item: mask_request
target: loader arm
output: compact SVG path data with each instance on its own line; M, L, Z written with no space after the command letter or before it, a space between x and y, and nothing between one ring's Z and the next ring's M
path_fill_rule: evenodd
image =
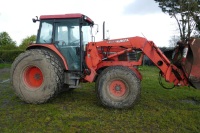
M85 80L90 81L88 82L93 82L95 78L96 75L97 77L97 71L103 68L111 66L118 66L116 65L126 66L130 68L135 72L136 72L138 77L141 79L141 78L140 74L138 70L135 66L139 66L142 65L143 55L146 55L160 70L162 75L166 80L166 81L174 84L175 85L181 85L183 86L188 85L188 80L183 71L175 66L176 65L171 64L169 60L162 52L153 42L141 37L130 37L132 38L127 38L97 42L92 42L87 45L86 51L86 55L85 59L88 69L90 72L89 74L85 76ZM141 55L139 59L137 60L130 60L128 55L136 51L141 51ZM123 56L123 59L119 58Z

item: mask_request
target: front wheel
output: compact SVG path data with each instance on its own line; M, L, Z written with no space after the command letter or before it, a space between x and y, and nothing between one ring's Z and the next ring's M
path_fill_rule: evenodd
M62 88L64 79L63 70L59 61L55 56L48 51L44 50L34 49L33 50L29 50L19 55L15 60L12 65L11 70L11 83L15 92L19 98L28 103L32 103L36 104L43 103L47 101L55 95Z
M140 81L137 77L135 73L130 69L126 67L122 66L111 66L113 67L109 67L102 72L99 76L96 83L96 87L97 95L102 105L106 106L107 107L120 109L121 108L127 108L132 107L137 100L140 96Z

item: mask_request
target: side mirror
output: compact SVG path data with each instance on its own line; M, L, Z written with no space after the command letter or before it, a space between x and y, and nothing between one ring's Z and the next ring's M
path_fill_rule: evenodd
M98 24L94 24L91 30L92 37L93 36L94 36L98 33L99 29L99 28Z
M91 38L92 42L95 42L95 35L98 33L99 29L99 28L98 24L93 24L95 25L91 26Z
M38 16L36 16L36 20L34 17L32 20L35 24L38 20L39 22Z

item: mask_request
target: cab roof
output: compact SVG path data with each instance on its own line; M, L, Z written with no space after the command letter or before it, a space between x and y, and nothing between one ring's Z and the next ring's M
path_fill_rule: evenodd
M65 19L70 18L83 18L87 21L92 24L94 24L94 23L90 18L85 15L78 13L73 13L71 14L66 14L52 15L42 15L40 16L40 20L51 19L64 19L67 18Z

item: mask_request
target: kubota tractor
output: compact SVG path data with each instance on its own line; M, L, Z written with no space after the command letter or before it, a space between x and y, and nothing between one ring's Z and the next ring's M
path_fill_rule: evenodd
M96 82L96 89L97 95L102 105L113 108L127 108L133 106L135 102L140 96L140 82L142 78L137 66L142 65L143 56L146 55L160 70L160 75L165 78L167 82L171 82L176 86L192 86L196 88L200 88L200 48L199 50L200 40L196 39L191 39L184 42L180 42L175 50L172 64L169 60L153 42L141 37L134 37L111 40L105 40L98 42L91 41L95 38L91 35L91 29L95 23L90 18L82 14L65 14L63 15L46 15L40 16L40 19L33 19L34 22L39 21L40 23L36 43L29 46L26 51L18 56L13 63L11 69L11 81L14 91L24 102L37 104L46 102L56 94L63 91L69 91L78 87L80 82Z

